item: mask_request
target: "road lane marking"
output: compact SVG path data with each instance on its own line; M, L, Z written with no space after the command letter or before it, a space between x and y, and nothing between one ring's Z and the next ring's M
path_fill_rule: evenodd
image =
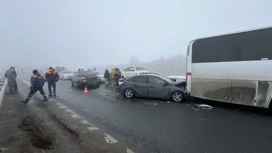
M60 103L56 103L56 105L61 106L63 104ZM56 101L52 99L51 99L51 101Z
M72 114L71 117L74 118L79 118L81 117L75 114Z
M27 81L20 77L17 77L20 79L25 83L30 86L32 85Z
M85 120L80 121L84 124L89 124L89 122Z
M127 153L134 153L131 149L127 148L126 149Z
M61 105L60 104L59 108L66 109L68 107Z
M91 130L89 131L99 130L99 128L95 127L87 127L87 129Z
M104 136L106 137L104 137L106 142L111 144L115 143L119 142L118 141L109 135L105 133Z
M69 112L73 114L77 114L72 111L68 109L64 111Z

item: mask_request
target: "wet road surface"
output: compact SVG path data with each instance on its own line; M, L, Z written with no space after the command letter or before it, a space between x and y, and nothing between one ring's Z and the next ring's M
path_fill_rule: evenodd
M70 81L59 81L57 84L57 97L52 97L67 106L72 110L80 115L101 129L106 131L118 140L124 142L131 148L138 148L144 150L148 153L215 153L221 152L224 153L263 153L272 152L272 117L264 115L244 111L232 110L220 107L215 107L211 110L206 110L200 109L197 111L193 109L191 104L185 103L180 104L159 100L138 99L128 100L119 98L114 90L108 89L103 86L97 89L90 89L88 95L84 95L83 91L71 86ZM27 85L19 81L21 88L26 88L26 94L28 90ZM28 76L21 76L25 80L29 80ZM47 93L47 83L44 88Z

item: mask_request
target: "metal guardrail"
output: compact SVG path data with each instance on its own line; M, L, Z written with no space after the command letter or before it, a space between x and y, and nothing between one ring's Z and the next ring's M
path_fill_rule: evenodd
M7 79L5 78L6 79L1 79L0 82L0 108L1 106L5 92L5 91L7 84Z

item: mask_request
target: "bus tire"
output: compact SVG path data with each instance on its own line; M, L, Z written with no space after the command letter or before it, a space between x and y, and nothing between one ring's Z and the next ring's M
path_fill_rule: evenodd
M271 100L269 105L268 112L269 115L272 115L272 100Z

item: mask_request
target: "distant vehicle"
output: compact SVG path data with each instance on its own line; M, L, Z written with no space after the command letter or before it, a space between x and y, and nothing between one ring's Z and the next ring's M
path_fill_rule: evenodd
M148 69L143 67L135 66L131 66L129 67L123 68L125 69L121 72L123 77L126 78L138 75L143 72L148 72Z
M127 79L120 85L118 89L120 93L121 93L127 98L139 97L154 98L168 99L177 102L182 102L185 90L184 88L180 88L176 86L175 86L174 82L169 79L169 78L154 74L141 74L143 75L138 75Z
M99 85L99 80L95 73L91 73L88 71L78 71L74 73L71 77L71 82L72 86L76 86L80 88L84 88L85 86L90 87L97 87L98 89Z
M262 29L237 33L193 40L189 44L187 54L187 64L186 69L187 90L190 95L194 97L223 102L237 104L259 107L268 108L272 109L271 96L272 98L272 73L271 69L272 65L272 28Z
M67 71L69 70L65 67L61 66L57 66L53 68L55 69L55 70L60 73L60 72Z
M71 79L72 75L73 77L74 71L63 71L59 73L59 75L60 79L65 80Z
M42 74L40 75L45 75L45 74L49 68L51 66L45 66L43 67L38 71Z

